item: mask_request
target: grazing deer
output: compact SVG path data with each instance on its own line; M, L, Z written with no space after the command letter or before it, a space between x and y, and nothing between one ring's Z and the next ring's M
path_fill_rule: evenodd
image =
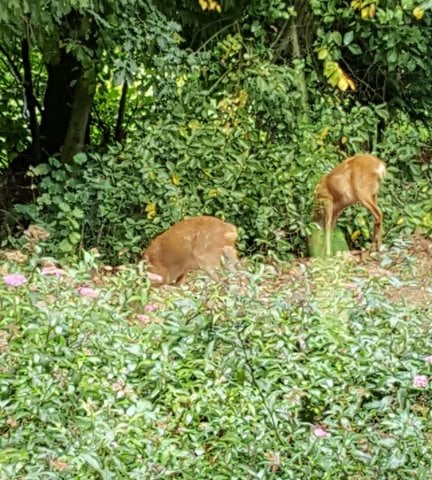
M386 172L386 167L384 162L376 157L368 154L358 154L345 160L331 171L322 177L317 186L315 193L315 199L317 203L314 220L321 224L325 232L325 253L328 257L331 252L331 232L344 208L358 202L365 206L372 214L374 219L373 243L378 250L382 239L382 226L383 214L377 204L377 197L381 182Z
M238 236L236 227L231 224L210 216L198 216L183 220L174 225L154 239L143 253L142 257L148 266L149 277L153 285L158 286L165 284L179 285L183 282L187 273L192 270L201 269L208 273L212 278L217 279L216 269L225 264L231 270L235 269L238 259L235 244Z

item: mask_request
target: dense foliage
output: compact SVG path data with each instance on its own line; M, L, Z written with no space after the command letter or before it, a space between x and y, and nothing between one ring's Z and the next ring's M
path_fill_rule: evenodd
M97 261L87 253L79 265L62 269L47 264L47 259L32 257L29 263L17 265L11 252L0 273L0 406L0 478L7 480L51 478L60 479L140 479L144 478L221 479L369 479L374 478L426 480L431 474L431 403L429 379L432 366L432 343L428 332L432 313L427 297L432 291L429 251L417 258L404 246L381 256L381 262L359 267L340 258L303 265L281 275L269 266L243 272L243 278L215 284L199 278L193 288L150 291L140 269L125 269L111 277L86 273L97 269ZM16 262L24 255L15 253Z
M372 144L377 122L385 112L382 108L357 107L348 112L341 108L332 108L333 117L338 116L338 126L332 128L327 105L318 112L313 124L292 118L293 130L283 132L286 142L270 140L271 132L244 121L239 113L236 127L220 126L226 114L211 98L203 109L196 108L193 116L173 112L154 125L149 121L142 124L147 136L133 140L125 147L113 146L104 154L78 155L73 165L63 166L56 160L38 168L35 174L41 175L40 194L34 205L19 208L35 221L47 225L62 253L74 254L81 243L96 247L115 263L136 257L152 237L186 215L215 214L235 223L241 227L241 248L243 252L306 253L307 237L311 230L311 215L314 187L320 174L338 161L338 140L345 135L349 149L357 150L363 143ZM374 150L387 160L388 173L379 199L385 215L385 241L390 243L402 233L419 228L426 233L432 232L432 165L428 157L423 164L415 161L431 139L431 133L419 122L409 124L406 116L401 115L388 123L380 142L376 142ZM341 221L349 235L351 245L360 245L371 237L372 220L368 211L361 206L346 213ZM249 108L264 109L263 102L256 101ZM287 95L287 102L296 100Z
M345 156L362 150L379 154L390 166L381 199L386 219L387 240L391 241L402 230L412 231L419 226L428 235L431 230L431 192L430 85L422 80L432 73L431 44L431 2L416 3L410 0L378 2L253 1L175 0L151 3L146 1L90 3L72 0L59 5L46 0L31 3L13 0L0 13L1 60L6 74L0 78L2 113L0 124L0 157L13 174L3 177L1 200L3 212L10 211L11 203L22 203L3 219L4 233L13 232L13 223L33 221L45 225L53 235L53 250L74 255L80 246L97 247L112 261L120 262L120 253L133 259L148 239L186 214L209 213L225 217L241 227L243 252L305 253L314 188L317 178ZM352 209L342 220L351 245L363 245L370 237L366 212Z

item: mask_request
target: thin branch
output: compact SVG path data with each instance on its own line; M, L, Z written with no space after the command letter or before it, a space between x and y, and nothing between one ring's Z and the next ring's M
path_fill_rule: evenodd
M96 104L94 103L92 107L92 112L94 112L96 117L96 124L99 128L100 129L102 134L103 134L103 143L104 145L109 142L109 138L111 137L111 130L108 124L102 119Z
M8 53L4 47L0 44L0 52L6 57L7 61L3 58L2 61L9 69L13 75L22 87L24 86L24 80L22 75L12 58ZM40 113L42 113L42 107L40 103L36 97L35 99L35 105L39 112Z
M277 426L277 422L273 411L268 405L266 396L262 390L255 375L255 373L252 364L251 358L250 358L244 341L239 330L236 329L237 336L240 342L244 357L245 363L249 371L252 383L257 389L263 403L263 405L268 414L274 431L277 438L281 445L286 446L287 442L282 439L281 435Z
M228 74L232 72L236 66L236 64L230 66L216 81L208 91L207 95L210 96L216 88L218 85Z
M124 80L122 90L119 106L117 119L114 132L114 140L121 143L125 137L125 130L123 126L125 114L127 96L128 88L128 84L127 80Z
M276 38L270 46L270 48L272 51L280 40L285 31L285 30L288 25L290 21L290 19L285 20L285 21Z
M236 20L231 23L223 27L205 41L196 51L197 53L203 49L212 41L221 34L221 33L230 28L237 23L238 23L237 20ZM204 26L203 28L197 31L204 30ZM217 21L223 21L223 19L219 20ZM213 23L218 23L216 22L215 22Z

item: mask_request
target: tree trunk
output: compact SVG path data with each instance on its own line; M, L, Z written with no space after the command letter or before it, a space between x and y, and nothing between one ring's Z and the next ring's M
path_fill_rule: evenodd
M7 212L14 203L26 203L32 200L34 191L31 187L31 179L26 174L30 166L34 166L47 160L48 157L59 152L64 142L71 115L71 104L76 86L72 85L79 73L79 65L76 59L62 50L59 54L59 62L47 65L48 79L44 97L44 105L39 133L39 156L35 155L33 149L36 147L34 143L14 158L8 168L0 177L0 209ZM24 70L30 66L26 65ZM23 44L25 54L25 47Z
M120 143L124 140L125 136L125 130L123 127L126 105L127 96L128 88L128 83L126 79L123 84L121 97L120 101L116 125L115 127L114 138L115 141Z
M306 82L303 69L298 69L298 88L300 93L304 119L308 119L308 96ZM292 53L294 59L301 59L301 53L299 41L297 31L297 24L294 18L291 21L290 30L290 34L292 45Z
M89 119L89 115L92 107L95 90L95 77L93 71L90 76L86 76L83 72L78 82L74 97L69 125L64 142L61 155L61 162L70 163L76 153L82 151L84 144L87 127Z
M78 67L78 62L71 55L61 50L59 61L55 64L49 64L46 66L48 75L48 79L44 97L44 101L41 124L39 130L39 154L36 158L32 153L34 144L19 154L10 164L9 170L12 174L17 175L24 176L30 166L35 166L44 161L51 156L59 152L64 141L70 118L71 104L75 88L73 84L79 72Z
M294 7L296 15L287 20L272 46L275 48L275 57L285 60L288 58L294 60L302 60L308 53L312 51L313 41L313 17L308 0L295 0ZM308 97L307 86L303 68L298 68L297 80L298 90L300 94L303 117L308 118Z
M41 139L42 155L44 160L53 155L59 152L64 143L70 120L72 104L77 86L77 81L80 71L80 66L77 60L71 55L62 50L60 53L60 61L55 64L47 64L48 77L48 81L44 99L44 111L41 124Z

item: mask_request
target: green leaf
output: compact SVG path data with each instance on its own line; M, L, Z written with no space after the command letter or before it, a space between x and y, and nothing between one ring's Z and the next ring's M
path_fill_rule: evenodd
M354 32L353 31L349 31L345 33L343 39L343 44L346 46L351 44L353 40L354 36Z
M59 250L64 253L67 253L72 251L73 250L73 246L69 241L68 239L63 239L58 246Z
M80 233L76 232L71 232L68 237L71 244L74 245L78 244L80 242L81 238L81 237Z
M76 218L80 219L84 218L85 215L83 210L81 208L75 207L72 212L72 215Z
M318 52L318 58L321 60L325 59L328 55L328 50L325 48L321 48Z
M355 55L360 55L362 53L362 49L356 44L354 43L350 43L352 44L349 44L348 48L352 54L353 53Z
M398 54L396 50L394 48L387 53L387 62L390 64L395 64L398 58Z
M79 458L84 461L91 467L95 470L99 472L101 472L101 465L97 457L92 454L90 454L82 453Z
M59 209L66 213L69 213L71 210L70 206L64 202L59 202L58 205Z
M336 43L336 45L340 46L342 43L342 37L341 33L337 31L333 31L331 35L332 40Z

